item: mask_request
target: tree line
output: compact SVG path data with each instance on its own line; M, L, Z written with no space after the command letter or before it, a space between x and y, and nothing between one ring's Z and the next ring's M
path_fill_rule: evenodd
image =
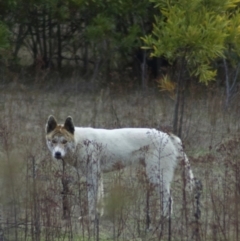
M95 79L100 73L103 78L110 79L117 73L121 74L128 71L135 77L139 79L143 89L147 87L147 81L150 75L158 78L160 88L175 92L174 132L180 135L181 131L182 114L184 110L184 92L189 81L199 81L207 85L211 81L216 79L219 68L223 73L223 80L226 95L225 106L228 107L235 93L238 82L240 45L240 16L239 12L240 0L141 0L29 0L6 0L0 2L0 64L22 64L18 53L24 48L32 58L32 64L41 68L50 68L54 66L61 71L65 63L79 68L81 75ZM173 67L163 68L165 64Z
M1 49L11 47L11 59L15 61L22 61L18 57L19 51L24 47L29 53L33 60L33 64L40 64L44 67L48 67L54 63L58 69L62 68L64 61L81 67L83 74L101 70L107 73L114 70L122 70L137 57L137 50L141 47L142 43L140 37L149 32L153 21L155 9L154 4L147 0L140 1L134 0L118 0L114 1L108 0L68 0L64 1L60 0L33 0L29 1L23 0L8 0L0 2L0 15L1 19L0 32L0 36L4 36L0 41L0 45Z

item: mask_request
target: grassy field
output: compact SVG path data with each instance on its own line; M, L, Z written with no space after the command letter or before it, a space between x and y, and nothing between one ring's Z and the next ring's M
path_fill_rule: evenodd
M106 128L133 127L147 127L165 130L171 130L174 101L165 94L153 92L143 94L137 91L128 92L105 89L93 93L75 90L67 88L45 89L28 88L24 87L2 89L0 96L0 109L1 113L0 126L0 170L1 200L0 240L158 240L239 240L240 171L239 130L240 122L239 101L235 101L231 109L227 111L222 107L224 99L220 91L214 90L204 91L192 90L186 100L183 139L185 150L190 159L191 165L196 177L202 181L203 189L200 200L201 216L200 220L194 217L196 206L195 193L186 193L183 185L181 164L177 169L172 185L173 211L171 222L161 217L156 199L151 202L150 209L155 215L154 223L160 228L152 232L146 232L146 194L147 187L142 170L134 166L122 171L106 175L104 179L106 190L106 213L93 228L87 223L77 218L87 211L84 184L73 169L68 166L63 174L62 163L52 162L50 154L46 148L44 127L48 116L52 114L61 122L70 114L77 126L88 126ZM63 194L62 179L68 180L68 192Z

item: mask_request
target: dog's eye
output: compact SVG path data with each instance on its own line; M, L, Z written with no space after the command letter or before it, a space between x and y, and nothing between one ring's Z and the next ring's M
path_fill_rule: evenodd
M52 142L54 144L58 143L57 142L57 140L53 139Z
M66 144L67 142L67 140L62 140L62 144Z

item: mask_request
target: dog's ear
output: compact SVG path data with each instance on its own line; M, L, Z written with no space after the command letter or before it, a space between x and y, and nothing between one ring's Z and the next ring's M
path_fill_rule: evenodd
M46 126L46 132L47 134L53 131L57 126L57 122L54 116L50 115L48 118Z
M66 130L72 134L74 134L74 129L75 131L73 120L71 116L68 116L66 120L65 119L64 127Z

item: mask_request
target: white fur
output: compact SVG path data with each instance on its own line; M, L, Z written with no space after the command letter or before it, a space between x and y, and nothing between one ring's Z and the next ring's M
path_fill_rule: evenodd
M163 208L165 212L168 210L168 201L170 197L170 184L173 178L175 168L179 160L184 160L188 176L188 181L193 182L193 175L187 157L183 151L181 139L171 134L166 134L155 129L137 128L114 129L112 130L75 127L74 136L75 148L67 148L68 152L59 144L52 148L47 144L54 157L56 151L60 151L64 160L76 167L81 174L86 175L88 191L89 214L93 219L98 211L102 214L102 210L97 210L97 202L103 197L102 172L108 172L131 165L133 163L144 163L146 168L146 173L149 181L157 187L158 193L163 195ZM72 147L74 143L70 143Z

